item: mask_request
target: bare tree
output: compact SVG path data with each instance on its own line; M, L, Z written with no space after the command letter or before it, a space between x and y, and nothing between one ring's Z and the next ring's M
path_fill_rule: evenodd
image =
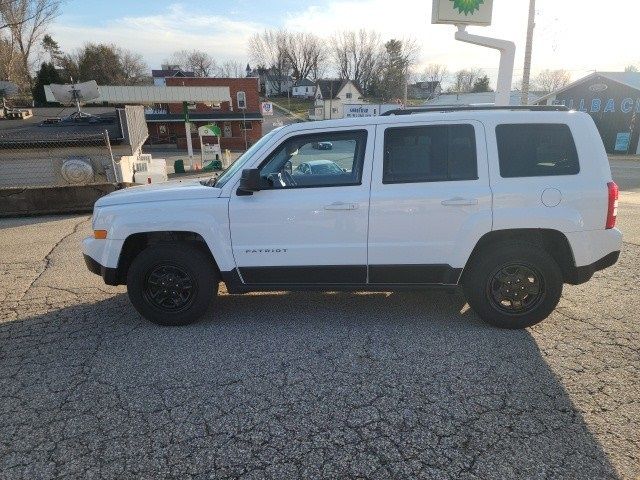
M120 49L118 50L123 78L123 85L138 85L146 82L148 79L147 71L148 67L142 55L126 49Z
M186 50L177 51L172 54L169 60L164 62L173 65L179 65L182 70L194 72L194 75L198 77L208 77L216 74L218 70L218 67L214 59L208 53L194 49L190 51Z
M24 73L21 71L20 64L17 64L16 60L19 55L19 53L11 36L0 36L0 79L5 80L14 81L14 82L24 78Z
M222 65L219 69L218 74L220 77L227 78L241 78L245 76L245 69L242 63L235 60L231 60L222 64Z
M382 46L379 33L372 31L367 31L362 29L357 32L351 31L340 32L334 35L331 39L331 55L336 68L341 78L353 80L362 87L364 91L368 91L371 82L380 63Z
M48 26L59 13L61 0L0 0L0 27L8 28L11 39L18 52L22 71L24 86L33 87L33 79L30 73L32 69L34 47L46 32Z
M545 93L549 93L557 90L569 84L571 80L571 73L565 70L552 70L546 69L542 71L535 77L534 84L536 88Z
M447 67L442 64L431 63L424 70L421 77L421 81L432 82L438 82L441 86L447 78L449 74Z
M309 33L285 33L285 46L289 61L295 77L299 79L313 76L322 66L326 59L326 53L321 41L316 35Z
M35 15L33 11L31 15L20 18L6 18L0 13L0 30L7 28L14 27L18 26L23 23L33 19ZM3 10L9 8L10 4L16 4L21 0L0 0L0 12Z
M453 84L450 90L456 93L468 93L472 91L475 83L478 78L484 76L484 72L480 69L463 69L454 73L453 80Z
M283 30L265 30L264 32L254 34L249 40L249 53L251 61L259 65L266 67L266 72L267 79L279 93L282 91L283 81L291 72L291 66L289 56L287 50L287 33Z

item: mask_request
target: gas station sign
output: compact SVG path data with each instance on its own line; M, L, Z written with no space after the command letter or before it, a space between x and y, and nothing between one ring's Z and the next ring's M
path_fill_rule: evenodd
M493 0L434 0L433 4L432 23L437 24L471 25L486 26L491 26L493 5Z

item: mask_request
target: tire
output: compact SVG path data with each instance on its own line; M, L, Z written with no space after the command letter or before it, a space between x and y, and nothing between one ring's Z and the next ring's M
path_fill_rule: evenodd
M217 271L210 256L200 248L186 243L160 244L148 247L136 256L127 272L127 286L129 298L136 309L143 317L157 324L167 326L180 326L192 323L202 317L217 294L219 281Z
M471 308L486 322L497 327L507 329L521 329L535 325L548 317L556 307L562 294L563 282L562 272L552 256L538 245L522 242L497 244L490 249L478 252L470 262L464 277L464 291Z

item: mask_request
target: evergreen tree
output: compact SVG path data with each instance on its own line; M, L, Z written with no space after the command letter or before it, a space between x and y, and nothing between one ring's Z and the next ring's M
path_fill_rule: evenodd
M41 42L42 49L46 51L49 56L49 62L55 65L62 56L62 52L60 48L58 43L47 33L43 38Z
M406 74L408 66L408 61L404 54L402 41L393 39L385 43L385 53L382 66L382 76L379 87L383 98L389 100L403 98L406 81Z
M490 87L490 81L489 76L485 75L478 78L474 81L473 86L471 91L474 93L491 92L492 90Z
M61 83L61 78L53 63L47 62L43 62L36 77L34 87L32 93L36 106L42 106L47 105L46 96L44 90L44 86L54 83Z

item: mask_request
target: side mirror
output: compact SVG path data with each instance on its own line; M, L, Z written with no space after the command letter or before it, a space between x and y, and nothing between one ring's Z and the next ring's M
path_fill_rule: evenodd
M241 175L240 184L237 190L237 195L251 195L255 192L260 190L260 173L259 169L244 169Z

